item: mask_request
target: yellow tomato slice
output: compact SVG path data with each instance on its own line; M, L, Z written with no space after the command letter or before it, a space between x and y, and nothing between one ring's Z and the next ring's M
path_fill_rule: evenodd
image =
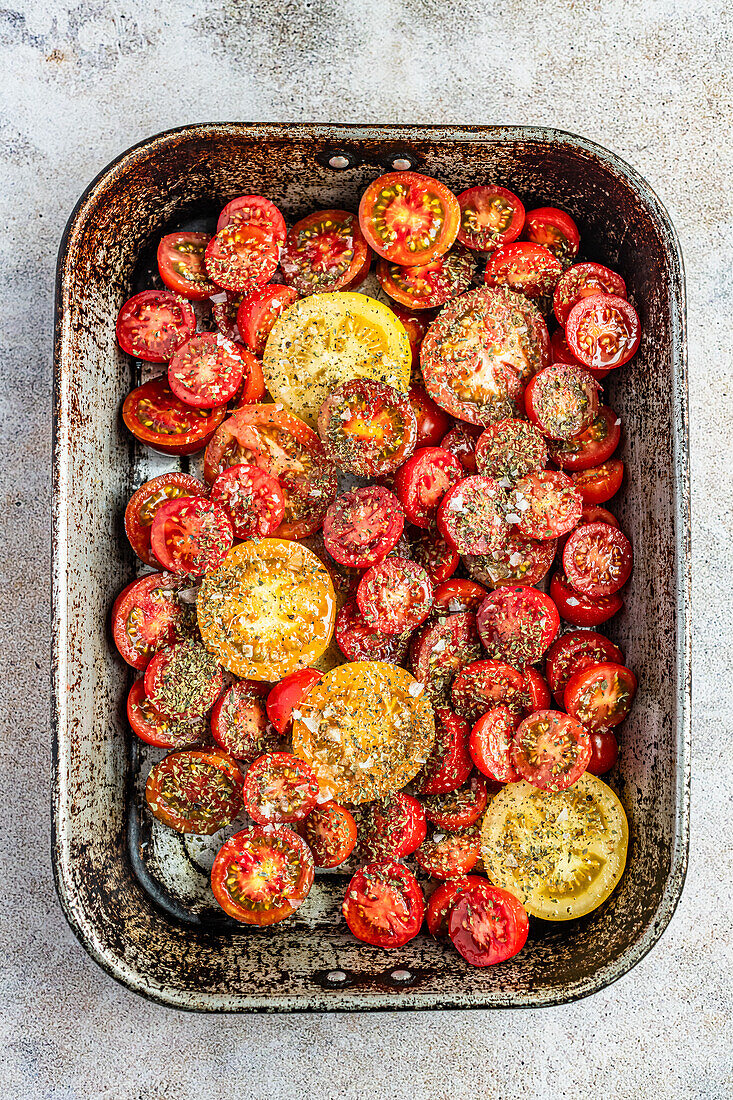
M628 845L628 824L624 810L616 794L603 781L586 772L570 789L559 792L545 792L524 781L508 784L489 803L482 825L482 857L490 881L516 895L531 915L548 920L562 921L585 915L603 903L618 884L625 865Z
M386 662L356 662L341 665L329 672L309 692L296 715L293 727L293 752L311 765L325 791L339 801L360 803L382 797L402 787L414 777L426 761L435 737L435 727L432 707L419 683L403 669Z
M206 576L200 589L197 606L199 628L205 645L229 671L240 677L265 681L276 681L298 668L312 665L326 649L332 637L336 611L335 593L328 571L315 554L297 542L278 539L262 539L241 544L230 550L221 566Z
M311 295L296 302L277 319L268 338L263 359L263 367L268 390L292 412L315 428L320 407L335 385L356 378L363 378L384 383L401 392L407 392L410 378L411 352L407 332L392 310L377 300L353 291Z

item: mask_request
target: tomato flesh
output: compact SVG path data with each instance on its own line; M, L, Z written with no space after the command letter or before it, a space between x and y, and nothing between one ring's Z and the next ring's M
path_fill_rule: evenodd
M424 808L417 799L401 791L356 808L357 838L357 851L359 860L366 863L381 860L399 860L413 853L426 837L426 820Z
M151 524L151 547L154 554L163 567L171 572L199 577L219 567L233 543L233 529L230 519L223 507L215 501L200 497L181 497L166 502L158 508Z
M368 486L343 494L328 508L323 525L324 542L327 550L336 561L349 566L365 568L383 559L396 545L402 533L404 525L404 515L398 499L387 490L379 486Z
M620 440L621 428L621 421L611 409L606 406L601 406L593 422L573 439L549 442L549 451L553 462L563 470L574 471L582 471L605 463L616 449Z
M580 518L583 500L580 492L571 478L561 472L545 471L521 478L515 485L511 500L512 505L515 510L506 514L507 522L516 523L519 532L525 537L540 540L557 538L572 530L577 524Z
M223 681L222 669L216 660L195 637L172 644L169 648L158 650L146 666L144 679L145 691L151 704L165 717L187 719L199 717L210 711L220 693Z
M224 407L208 410L190 407L172 392L165 376L160 376L132 390L123 403L122 414L125 425L139 441L162 453L172 455L187 455L195 453L204 448L226 415Z
M196 408L210 409L224 405L236 394L242 382L246 365L239 346L217 333L199 333L192 337L176 351L168 366L168 382L171 389L183 402Z
M311 213L291 227L280 258L280 264L287 284L303 296L340 290L350 285L364 266L369 264L371 253L355 215L346 211L330 209Z
M439 615L445 615L463 612L475 612L487 594L487 590L482 585L468 579L450 579L437 587L434 592L433 611Z
M512 418L507 418L487 427L476 443L476 465L479 472L500 482L513 482L530 473L540 472L547 465L548 453L547 444L533 423Z
M428 263L417 266L404 266L381 259L377 265L377 277L383 291L398 303L412 310L435 309L470 288L476 269L476 258L461 245L455 245L451 250Z
M187 232L177 232L162 237L157 250L157 262L160 275L167 288L191 301L205 301L218 289L208 278L204 262L204 253L210 239L209 233Z
M159 649L191 634L195 625L192 608L181 601L177 593L186 583L168 573L156 572L142 577L126 586L118 596L113 606L111 618L113 639L123 659L138 671L144 669L155 652Z
M484 275L485 284L490 287L507 286L531 299L548 301L562 273L562 265L549 249L538 244L519 242L514 242L500 247L492 253L487 263Z
M318 782L311 768L302 760L287 752L265 754L253 762L246 775L242 794L245 808L255 822L262 825L300 822L304 820L315 806L319 793Z
M527 914L520 902L507 891L483 882L480 886L474 885L462 892L455 902L449 916L448 927L450 938L456 948L469 964L480 967L495 965L515 956L524 946L528 937L529 925Z
M382 861L368 864L357 871L348 885L343 904L343 914L349 928L357 939L387 949L402 947L418 934L423 919L424 899L419 884L408 869L396 861Z
M439 828L453 832L471 827L478 821L486 807L488 799L488 793L485 779L480 775L474 773L466 784L459 789L444 793L427 796L424 800L425 816L428 821Z
M267 715L277 732L282 735L286 733L291 723L294 711L301 703L313 685L323 678L323 673L313 668L303 668L290 673L271 689L267 697L266 709Z
M329 801L315 807L299 827L300 833L312 852L314 862L317 867L330 868L338 866L349 858L357 842L357 827L353 815L344 807L334 801Z
M448 543L460 554L486 553L500 548L508 535L508 526L505 518L507 499L506 492L495 479L481 475L472 475L458 482L444 495L439 505L437 515L437 526Z
M556 636L560 625L560 618L556 605L550 597L537 589L527 586L502 587L486 596L477 613L477 626L485 648L490 657L521 665L534 663L540 660Z
M263 538L274 534L282 523L285 512L285 498L277 480L259 467L245 464L228 467L216 480L211 488L210 499L222 507L230 519L235 538L245 540L257 537Z
M160 506L170 500L185 496L204 496L207 488L196 478L190 475L174 471L156 477L145 483L130 498L125 511L125 531L132 547L137 556L148 565L157 567L158 562L152 552L150 544L150 529L156 513Z
M630 542L620 530L606 523L587 523L580 526L569 536L563 552L563 569L570 583L576 590L590 597L609 596L619 591L627 581L632 571L633 555Z
M418 866L432 877L441 881L465 875L474 867L478 860L480 852L480 841L477 826L458 833L435 832L415 852L414 857Z
M467 780L473 768L467 745L469 727L465 720L459 717L446 707L435 706L436 738L427 761L413 781L414 788L420 796L443 794L460 788Z
M365 477L374 477L395 471L414 449L417 438L417 424L408 396L384 384L365 379L353 379L334 388L323 404L318 416L318 430L325 452L333 463L341 469Z
M476 627L476 616L469 612L448 615L444 620L427 624L415 636L411 645L411 666L416 679L424 684L428 697L437 705L444 705L453 679L463 666L477 659L481 653L481 643Z
M150 290L134 295L121 308L116 321L116 338L123 350L128 354L152 363L162 363L170 360L179 347L196 332L196 316L190 304L179 296L171 293Z
M606 662L573 672L566 685L564 698L568 713L580 722L588 729L596 731L617 725L625 719L628 714L637 689L636 676L626 667L612 662Z
M572 308L566 321L566 337L571 350L578 360L589 367L606 369L619 367L629 361L638 349L641 336L641 327L637 312L627 300L616 295L598 294L578 301Z
M190 834L211 835L231 822L242 809L242 775L235 762L221 753L198 750L180 750L169 754L152 767L147 780L145 794L149 809L156 818L177 832Z
M213 237L207 246L205 254L205 266L210 279L218 286L228 291L246 294L266 284L275 272L278 265L278 246L266 232L249 223L230 223Z
M445 185L434 179L412 172L392 172L379 177L368 186L361 199L359 209L359 220L362 231L368 243L379 256L394 263L414 266L427 263L448 251L456 238L460 221L460 210L457 200Z
M260 289L254 290L243 296L236 312L236 327L244 343L253 354L261 358L264 353L267 339L277 318L300 297L298 293L293 287L269 284Z
M472 886L485 884L486 880L477 875L466 875L456 879L450 879L440 883L430 896L426 910L426 923L429 931L435 939L447 939L449 934L448 929L448 922L451 910L459 895Z
M587 297L600 293L626 298L626 286L622 277L601 264L591 262L573 265L564 272L555 289L553 297L553 309L559 324L564 327L567 323L569 313L578 302Z
M497 588L507 585L537 585L546 576L553 562L557 546L557 540L549 539L541 541L530 539L511 533L501 547L487 554L475 555L465 555L463 560L467 570L472 577L492 588Z
M203 717L185 720L167 718L157 711L145 694L144 683L141 678L133 684L127 699L127 716L133 730L140 739L150 745L172 749L191 748L202 744L206 740L207 724Z
M551 710L536 711L521 722L516 730L510 753L511 763L522 778L538 788L548 791L561 791L567 789L578 780L585 770L590 759L591 749L587 730L570 715Z
M423 447L418 450L397 470L395 478L395 491L405 511L407 519L416 526L427 529L435 523L439 504L446 492L464 477L463 467L456 457L441 447Z
M254 681L240 680L232 684L218 699L211 712L211 732L216 743L227 753L235 759L251 762L264 754L274 751L279 746L279 736L268 720L264 696L264 685Z
M467 247L482 252L489 252L516 239L522 230L526 211L520 199L506 188L494 185L482 185L468 189L457 196L462 218L457 239Z
M397 664L401 664L407 653L409 641L398 634L385 634L366 622L354 599L343 605L336 617L335 634L337 645L348 661L386 661Z
M578 253L580 241L580 234L576 223L565 211L552 207L542 207L526 212L522 235L523 239L546 248L561 264L563 268L567 268Z
M433 600L433 586L427 571L415 562L404 558L392 556L367 570L358 585L356 596L357 603L366 623L386 634L399 634L413 629L425 621L431 611Z
M599 413L598 383L589 373L581 368L564 364L554 364L541 371L531 379L526 388L524 397L526 411L529 418L545 436L553 440L571 440L591 426Z
M220 213L217 224L217 233L231 225L253 225L259 229L279 247L284 245L286 238L286 225L281 212L273 202L261 196L255 195L239 196L227 203Z
M500 704L489 708L472 728L468 744L471 759L480 772L492 780L500 783L515 782L520 778L510 759L510 751L516 726L516 719L507 706Z
M219 851L212 867L211 884L215 899L228 915L248 925L267 926L285 919L295 911L310 891L314 876L313 856L305 841L296 833L285 827L270 826L266 829L254 828L244 830L231 837Z
M571 624L583 627L595 627L606 621L618 612L623 606L623 598L617 593L609 596L593 598L586 596L572 588L567 579L562 573L554 573L550 585L550 595L557 606L562 618Z
M604 662L623 663L623 652L603 635L591 630L576 630L561 635L548 650L546 664L546 672L549 685L558 701L562 705L564 691L568 681L573 672Z
M574 475L575 486L585 504L600 504L604 503L616 494L622 485L624 473L624 463L619 460L611 459L598 466L583 470Z

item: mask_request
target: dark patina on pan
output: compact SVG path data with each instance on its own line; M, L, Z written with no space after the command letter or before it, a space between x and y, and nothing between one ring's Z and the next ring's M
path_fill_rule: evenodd
M684 280L679 245L668 215L645 180L601 146L559 131L525 127L453 127L216 124L187 127L149 139L123 154L90 184L67 223L58 264L55 353L54 654L53 858L58 892L72 929L98 964L127 987L166 1005L201 1011L267 1011L544 1006L588 995L623 975L652 948L672 916L682 888L687 857L690 699L688 456ZM477 970L424 934L393 954L356 943L337 919L342 886L338 876L319 878L310 910L266 931L241 930L162 888L151 868L145 818L137 814L139 765L123 715L129 672L111 646L107 625L112 599L136 568L120 522L125 502L149 468L118 420L121 401L133 382L132 366L115 344L113 320L132 288L139 259L162 232L213 212L238 193L266 193L292 218L320 206L355 207L365 183L386 169L412 167L438 177L455 191L494 180L519 193L527 205L559 205L578 221L586 254L622 272L642 318L641 351L608 385L607 399L624 420L628 484L613 504L635 548L635 571L627 606L610 631L639 675L641 691L622 733L621 764L612 781L629 813L632 837L629 860L621 885L603 906L582 920L558 924L534 923L525 952L500 967Z

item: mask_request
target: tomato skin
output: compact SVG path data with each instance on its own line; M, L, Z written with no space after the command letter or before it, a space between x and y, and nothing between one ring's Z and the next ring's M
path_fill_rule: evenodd
M343 904L343 915L352 934L364 942L387 949L402 947L419 933L424 913L424 900L421 888L412 873L401 863L387 860L368 864L355 873L347 888Z
M516 725L515 717L506 705L500 704L490 708L479 719L472 728L468 744L470 756L477 769L491 780L502 783L515 782L520 778L510 759L510 750Z
M621 276L601 264L591 262L573 265L564 272L555 289L553 297L553 309L558 322L564 328L571 310L580 300L598 293L612 294L626 299L626 285Z
M583 367L588 370L573 354L569 347L565 334L564 328L558 328L552 335L550 339L551 362L556 363L563 363ZM598 377L597 372L593 377Z
M480 842L477 827L456 833L437 833L426 840L414 854L415 861L421 869L437 880L441 881L466 875L477 863L480 852Z
M445 615L464 612L475 612L487 594L487 590L481 585L471 580L453 578L444 582L435 588L432 612Z
M237 311L236 325L242 341L253 354L261 358L264 352L268 336L277 318L299 298L298 292L291 287L274 284L269 284L259 289L251 291L243 297Z
M449 939L448 922L451 910L455 902L460 895L472 886L485 884L487 880L477 875L466 875L459 878L449 879L439 884L428 899L426 911L426 922L428 930L435 939Z
M122 409L123 420L127 428L138 440L157 452L169 455L188 455L196 453L205 447L227 414L224 407L210 410L195 409L181 401L170 389L166 376L161 375L132 390L125 399Z
M580 526L569 536L563 551L563 569L573 588L589 597L608 596L619 591L630 577L632 570L633 556L631 544L624 534L617 528L605 523L587 523Z
M549 685L562 709L564 691L571 674L575 671L606 661L623 663L623 652L603 635L591 630L576 630L564 634L557 638L547 653L546 662L546 673Z
M421 530L417 538L411 538L410 543L414 559L425 568L434 584L439 584L451 577L458 567L460 560L458 553L444 538L437 528L433 527L425 531Z
M377 277L383 291L404 307L414 310L434 310L470 288L477 267L475 257L461 245L455 245L451 250L427 263L416 266L407 266L396 264L380 259L377 264Z
M475 474L477 470L476 447L481 434L481 428L461 421L454 424L440 441L440 447L452 453L460 462L467 474Z
M157 649L189 634L193 628L193 619L190 611L181 603L175 591L182 586L180 579L166 572L156 572L144 576L130 583L119 593L112 608L111 621L113 639L120 654L127 663L138 670L144 670ZM131 628L136 636L131 635Z
M299 758L287 752L277 752L263 755L253 762L246 774L242 791L244 806L251 818L259 825L293 823L303 821L315 806L319 793L318 781L309 765Z
M633 672L625 666L611 662L606 662L573 672L566 685L564 698L568 713L590 730L596 731L617 725L625 719L629 712L637 689L637 680Z
M181 749L199 746L206 740L207 724L203 718L186 721L171 720L157 712L145 695L143 678L135 681L128 695L127 704L127 716L134 733L143 741L150 745L172 749Z
M212 889L217 902L228 915L248 925L267 926L287 918L304 900L311 888L314 876L313 856L305 841L294 831L285 827L271 825L265 830L257 827L243 830L231 837L218 852L212 868L211 879ZM252 898L234 897L230 876L236 881L236 870L241 870L246 883L248 873L253 883ZM273 863L282 880L280 889L266 876Z
M469 727L467 722L445 707L435 706L436 738L427 761L413 781L413 787L421 797L425 796L448 793L461 787L467 781L472 769L472 761L468 751L468 741Z
M614 733L610 730L592 731L590 735L591 751L591 758L586 770L590 773L597 776L604 775L616 765L618 758L618 742Z
M567 268L578 253L580 242L580 234L576 223L565 211L552 207L543 207L527 211L522 234L522 239L545 247L559 260L563 268Z
M540 660L558 633L560 622L558 610L554 602L549 596L535 588L520 585L512 587L502 587L487 595L477 613L477 626L485 648L490 657L521 665L532 664Z
M587 367L607 369L622 366L632 358L639 346L641 335L641 326L637 312L627 300L616 295L598 294L578 301L572 308L566 322L566 337L572 353Z
M554 710L544 710L535 712L522 721L516 730L510 752L511 763L522 778L542 790L553 791L566 790L577 781L586 769L591 753L588 731L573 717Z
M407 653L409 642L398 634L385 634L368 624L362 615L355 600L348 600L336 615L335 636L338 647L349 662L366 661L385 661L401 665Z
M584 368L563 364L554 364L537 373L529 382L525 390L524 399L527 416L546 437L552 440L571 440L583 432L593 424L599 412L598 383Z
M303 296L341 290L351 286L356 277L371 263L371 253L355 215L343 210L330 209L315 211L294 224L288 232L287 239L280 255L280 265L287 284Z
M549 446L549 452L553 462L562 469L574 472L583 470L603 464L609 459L619 444L621 432L621 422L613 410L605 406L601 406L595 419L588 427L570 440L552 441Z
M608 620L623 607L623 600L619 594L593 599L575 591L562 573L554 573L550 583L550 594L557 606L562 618L574 625L582 627L595 627Z
M218 231L206 247L205 262L207 273L212 281L227 291L247 293L265 285L276 271L278 264L278 246L266 232L249 223L229 223L226 227Z
M251 405L261 402L265 395L265 385L263 369L261 360L257 358L245 348L239 347L245 365L244 378L241 386L229 403L229 411L233 412L246 405Z
M414 172L392 172L381 176L368 185L361 198L359 209L359 222L365 238L377 255L393 263L414 266L427 263L446 252L455 241L460 222L460 209L456 198L445 185L434 179ZM420 229L413 228L419 219L423 222Z
M245 680L238 680L222 693L212 709L210 719L212 736L221 749L236 760L252 762L264 754L275 751L279 744L279 738L269 722L264 700L266 685L260 682Z
M484 280L488 287L507 286L531 299L546 299L551 296L562 273L562 266L553 254L543 246L527 242L514 242L500 247L492 253L486 265Z
M332 800L316 806L303 822L299 824L298 831L310 848L315 865L322 868L332 868L340 865L348 859L356 845L357 837L357 827L353 815L343 806Z
M489 252L516 239L522 231L525 218L525 209L520 199L511 191L496 185L481 185L466 190L457 196L462 218L457 239L465 246L480 252Z
M287 233L284 219L280 211L272 201L257 195L237 196L225 205L220 214L217 223L217 233L230 225L247 224L256 226L279 246L284 245Z
M211 835L231 822L241 810L242 774L236 763L224 754L212 751L194 750L179 750L168 755L153 766L148 776L145 792L146 801L153 816L177 832L198 835Z
M422 804L415 798L400 791L356 808L357 834L357 856L360 863L368 863L383 860L399 860L413 853L424 841L426 834L426 817Z
M470 965L482 967L498 964L511 958L521 951L528 937L529 925L527 913L519 901L510 892L483 882L480 886L472 886L460 894L453 906L448 921L449 936L455 947ZM488 925L489 937L488 943L484 934L480 941L475 934L475 926L483 921Z
M179 232L166 235L162 237L157 250L157 261L159 273L165 285L172 291L191 301L205 301L218 289L207 277L203 258L206 247L210 239L210 233Z
M168 500L181 496L206 496L206 486L191 475L174 471L153 478L145 483L133 494L126 507L124 519L125 530L133 550L145 564L157 568L158 562L152 552L150 544L150 528L158 508Z
M455 456L439 447L422 447L397 469L395 477L395 492L402 505L408 520L416 526L426 529L435 523L440 501L447 491L465 476L461 464Z
M216 568L222 563L233 543L233 529L229 517L221 505L210 499L199 497L180 497L163 503L157 510L151 526L151 549L163 568L173 573L200 577Z
M546 470L541 473L528 475L517 482L514 488L512 501L516 506L516 512L507 514L508 521L516 523L518 531L525 537L538 540L555 539L571 531L578 524L582 511L583 499L573 480L567 475L560 472ZM515 522L509 517L514 514L518 517Z
M152 363L163 363L168 361L179 347L196 332L196 317L191 304L178 295L167 292L148 290L137 294L124 303L119 312L116 323L116 339L121 348L128 354Z
M412 385L407 393L414 414L416 418L417 428L416 446L420 448L425 447L438 447L443 437L450 427L451 419L428 395L421 385Z
M523 674L526 688L530 701L529 708L530 712L538 710L550 709L551 703L551 696L549 686L539 671L530 666L526 666L523 670Z
M274 727L281 735L285 734L291 723L294 709L298 707L313 685L323 678L323 673L316 669L307 667L302 669L298 669L286 676L271 689L267 697L266 708L269 719Z
M371 485L342 494L328 509L323 524L324 546L334 559L344 565L366 568L382 560L396 546L404 527L404 515L398 499L387 490L379 486Z
M584 504L602 504L612 498L621 487L624 475L624 463L619 460L612 459L598 466L583 470L574 475L574 480L576 487L582 498Z

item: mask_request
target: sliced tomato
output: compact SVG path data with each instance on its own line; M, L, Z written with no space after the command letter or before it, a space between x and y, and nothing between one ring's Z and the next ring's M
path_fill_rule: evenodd
M582 367L588 370L573 354L569 347L565 334L564 328L558 328L551 336L550 341L551 361L554 363L564 363ZM594 370L592 373L594 377L599 378L599 373Z
M463 891L454 903L448 921L448 928L451 941L459 952L471 966L483 967L497 964L512 958L522 950L528 937L529 925L527 913L519 900L507 891L492 885L482 883Z
M441 881L466 875L477 863L480 852L480 840L478 828L474 826L462 832L456 833L434 832L415 852L414 857L418 866L432 877Z
M259 195L237 196L223 207L217 222L217 233L231 225L254 225L269 237L280 247L284 245L287 233L284 219L279 209L271 200Z
M586 770L591 774L597 776L604 775L616 765L618 758L618 742L613 732L609 730L592 731L590 735L591 751L591 757Z
M335 636L338 647L348 661L385 661L400 665L406 657L409 643L407 639L395 634L385 634L367 623L354 600L349 600L343 606L336 616Z
M337 489L336 471L325 455L317 435L303 421L272 404L250 404L239 409L221 425L207 448L203 474L210 484L228 467L244 463L258 466L277 480L285 498L285 517L276 534L283 538L302 538L318 530Z
M447 252L455 240L460 222L460 209L456 198L445 185L432 178L412 172L393 172L379 177L368 186L362 196L359 208L359 220L362 231L368 243L379 256L395 264L414 265L425 264Z
M544 305L551 297L562 272L562 265L549 249L540 245L527 242L514 242L500 247L492 253L487 262L484 277L485 282L488 287L506 286L532 300L542 301Z
M327 550L336 561L349 566L365 568L383 559L398 542L404 528L404 515L398 499L389 490L373 485L353 490L338 497L328 509L323 524L324 542Z
M218 290L207 276L204 260L205 250L210 240L210 234L201 232L176 232L162 237L157 250L157 261L159 273L165 285L172 291L191 301L205 301Z
M234 536L231 522L227 513L219 503L202 497L181 497L162 504L157 510L151 526L151 548L158 561L167 571L199 577L217 568L221 564L232 545Z
M524 666L523 673L527 693L529 700L528 708L529 712L544 709L549 709L551 705L551 696L548 684L540 672L531 666Z
M462 422L457 422L444 436L440 442L440 447L452 454L459 460L464 470L468 473L477 473L476 448L477 442L482 433L479 427Z
M579 301L599 293L626 298L626 286L622 277L603 265L593 262L586 262L569 267L558 282L553 295L553 309L558 322L564 328L571 310Z
M233 412L244 406L261 402L265 395L265 383L262 362L246 349L240 346L240 350L245 366L245 370L242 383L239 389L229 403L229 411Z
M274 284L269 284L259 289L254 290L242 297L236 313L236 326L243 342L252 353L259 357L263 355L268 337L277 318L299 298L298 292L291 287Z
M318 430L325 452L332 462L341 469L365 477L374 477L395 471L414 449L417 441L417 424L408 396L387 385L366 379L355 378L334 388L324 402L318 416Z
M166 717L185 719L200 717L210 711L221 691L223 680L222 668L212 654L195 638L189 638L157 651L146 666L144 681L145 691L152 706Z
M438 584L446 580L454 574L460 562L459 554L444 538L437 528L432 527L427 530L420 530L416 536L411 532L410 544L414 559L425 568L434 584Z
M203 496L207 493L205 485L192 475L174 471L158 476L144 483L131 497L126 508L124 521L126 534L135 553L142 561L151 566L157 567L158 563L152 552L150 544L150 529L156 513L160 506L170 500L185 496Z
M520 776L534 786L547 791L564 791L577 781L586 769L591 753L590 743L587 730L575 719L558 711L544 710L535 712L522 721L516 730L510 754L511 762Z
M504 543L508 534L508 526L505 517L507 498L506 492L495 479L481 475L472 475L455 484L442 498L437 513L437 526L444 538L461 554L487 553L500 548Z
M487 594L487 590L481 585L471 580L463 579L450 579L437 587L434 592L433 611L440 615L463 612L475 612Z
M162 363L170 360L179 347L196 332L196 316L190 303L178 295L163 291L147 290L133 296L121 308L116 321L116 338L123 351L147 362Z
M571 624L583 627L596 627L609 619L623 607L623 598L617 593L609 596L593 598L583 595L572 588L564 574L558 572L553 575L550 585L550 595L557 606L562 618Z
M496 185L481 185L466 190L457 196L461 216L458 240L467 247L480 252L489 252L516 239L522 230L525 216L525 209L520 199L511 191Z
M606 406L601 406L593 422L580 433L571 439L552 441L549 446L550 455L553 462L563 470L580 471L603 464L610 458L620 441L621 421L613 410Z
M186 720L172 719L164 716L157 711L145 694L144 682L142 678L134 683L128 695L127 704L127 716L133 730L140 739L150 745L172 749L190 748L201 745L206 739L208 729L206 720L202 717Z
M531 379L526 388L524 398L527 415L545 436L554 440L569 440L583 432L593 424L599 412L598 383L588 372L580 367L564 364L553 364L540 372Z
M370 251L355 214L343 210L329 209L313 212L294 224L289 231L280 258L280 265L287 284L302 296L341 290L350 285L370 259Z
M277 752L264 755L255 760L247 772L242 792L245 809L255 822L262 825L292 823L304 820L315 806L319 793L318 782L311 768L302 760L288 752Z
M280 735L285 734L292 721L294 711L301 703L313 685L323 678L323 673L313 668L303 668L290 673L271 689L267 697L267 714L272 724Z
M125 425L139 441L162 453L172 455L186 455L196 453L204 448L226 415L225 408L207 410L194 408L186 404L171 391L166 376L162 375L134 389L123 402L122 414Z
M521 778L510 760L510 751L517 723L515 716L505 704L498 704L488 709L479 719L472 728L468 743L469 753L474 764L481 773L497 783L514 782Z
M576 222L565 212L555 207L542 207L526 212L522 235L522 239L544 247L559 261L563 268L567 268L578 254L580 242L580 235Z
M426 837L426 819L423 807L417 799L401 791L358 807L355 811L357 830L357 855L360 862L367 863L382 860L399 860L413 853Z
M212 890L217 901L228 915L248 925L267 926L291 916L309 893L314 877L314 860L307 843L291 829L272 825L266 828L250 828L237 833L226 842L217 854L211 873Z
M353 815L344 807L334 801L329 801L316 806L299 826L299 832L310 848L315 865L322 868L337 867L348 859L356 845L357 837L357 827Z
M466 875L456 879L449 879L439 884L428 899L426 911L426 922L428 930L435 939L448 939L448 921L451 909L459 896L472 886L485 884L487 880L477 875Z
M476 442L476 465L479 472L500 482L513 482L526 475L544 470L547 464L548 456L547 444L535 425L526 421L513 418L507 418L488 426ZM540 374L530 381L531 385ZM545 374L549 367L539 373Z
M618 492L623 482L624 470L624 465L621 460L611 459L598 466L582 470L574 475L573 479L576 487L582 498L584 504L601 504L606 502Z
M625 719L629 712L637 689L637 680L633 672L620 664L606 662L573 672L565 688L565 703L568 713L587 729L596 731L617 725Z
M377 265L377 277L383 291L398 303L412 310L434 309L470 289L477 265L475 255L458 243L446 253L426 263L415 266L406 266L380 259Z
M421 927L424 910L424 900L421 888L412 874L404 865L395 861L382 861L368 864L358 870L349 883L343 903L343 915L350 930L358 940L387 949L402 947L417 935Z
M212 315L218 331L228 339L238 343L242 341L243 337L238 327L238 309L245 297L244 293L226 291L217 288L217 293L210 296Z
M450 418L427 394L423 387L419 385L412 385L409 390L408 397L416 419L417 429L416 447L437 447L450 426L451 422Z
M472 770L472 763L467 744L469 731L468 723L445 707L435 706L436 736L428 759L413 781L414 790L421 796L441 794L456 790L466 782Z
M419 449L397 470L395 478L395 491L404 509L408 520L415 525L426 529L435 524L439 504L446 492L464 477L464 470L458 459L448 451L437 447L424 447Z
M218 286L226 290L245 294L265 285L276 271L278 264L279 249L272 237L251 223L242 222L236 223L230 222L225 228L217 232L206 247L205 263L208 276Z
M563 706L563 694L570 676L575 672L603 662L623 663L623 652L606 637L591 630L576 630L564 634L557 638L548 651L546 657L546 673L549 685L559 704Z
M466 665L478 658L482 651L476 625L475 614L469 613L452 614L437 622L427 624L415 635L410 648L411 667L417 680L424 683L427 696L437 705L444 705L454 677Z
M474 773L462 787L450 792L427 796L423 802L427 821L440 828L453 832L469 828L478 821L486 807L488 799L488 793L485 781L481 775Z
M217 479L211 487L210 499L224 509L232 524L235 538L245 540L257 537L268 537L276 532L284 519L285 509L285 498L278 482L273 476L257 466L245 464L228 467Z
M148 807L156 818L177 832L189 834L210 835L229 824L242 810L242 775L236 763L222 753L198 750L182 750L171 753L152 767L147 780L145 794Z
M269 721L265 703L266 685L255 681L241 680L231 685L218 699L211 712L211 732L216 743L227 753L235 759L251 762L267 753L273 752L279 746L279 736Z
M616 295L598 294L578 301L569 313L566 324L566 337L572 353L587 367L608 369L619 367L630 360L638 348L641 336L641 326L637 312L627 300Z
M507 585L537 585L548 573L554 559L557 547L557 540L552 539L541 541L530 539L511 533L502 547L490 553L479 555L465 555L463 559L467 570L471 576L492 588L497 588Z
M171 389L183 402L196 408L208 409L225 405L237 392L242 382L245 370L245 363L239 347L218 333L197 333L178 349L169 363L168 372L168 382Z
M188 587L190 582L163 572L156 572L144 576L126 586L118 596L113 606L111 618L112 635L119 652L125 661L138 670L144 669L157 649L190 635L195 627L195 618L192 606L183 603L178 594L182 588Z
M356 596L357 603L366 623L386 634L401 634L412 630L426 620L431 610L433 601L433 586L427 571L416 562L400 557L391 556L367 570L358 585Z
M631 575L633 560L632 546L625 535L617 528L605 523L581 524L569 537L563 552L563 569L573 588L589 597L608 596L620 590Z
M480 659L466 664L454 679L451 692L452 701L457 713L474 723L494 705L505 704L517 719L524 714L526 701L526 687L523 675L519 670L501 661L485 659Z
M516 523L519 533L526 537L539 540L554 539L572 530L578 523L582 510L582 497L572 479L564 473L549 470L536 474L527 475L516 483L511 499L512 510L506 516L508 522Z
M419 372L419 355L422 342L429 326L435 316L435 312L423 310L414 311L399 305L391 304L392 310L404 327L407 333L411 351L412 361L413 381L421 382Z
M521 665L536 663L540 660L558 633L560 621L557 607L549 596L535 588L527 586L500 587L486 596L477 613L477 625L483 644L490 657Z

